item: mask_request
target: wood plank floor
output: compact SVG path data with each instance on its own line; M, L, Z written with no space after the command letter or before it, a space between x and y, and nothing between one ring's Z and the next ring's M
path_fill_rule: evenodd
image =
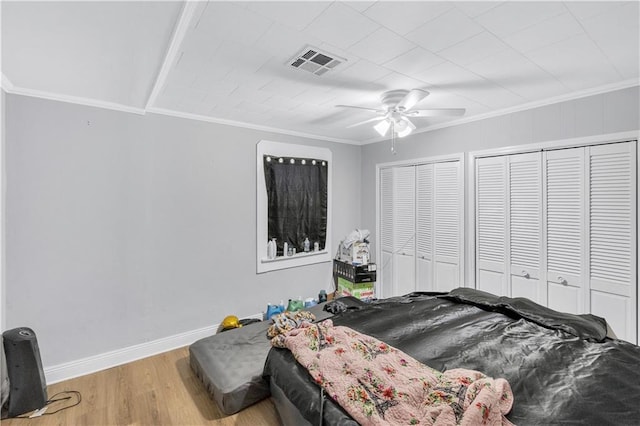
M227 416L220 411L190 367L188 349L185 347L89 375L51 385L47 388L49 399L58 392L69 390L81 391L82 401L79 405L54 414L28 420L20 419L2 420L2 426L35 425L41 426L56 425L235 425L239 426L270 425L279 425L279 418L270 399L266 399L232 416ZM70 404L66 401L52 404L48 411Z

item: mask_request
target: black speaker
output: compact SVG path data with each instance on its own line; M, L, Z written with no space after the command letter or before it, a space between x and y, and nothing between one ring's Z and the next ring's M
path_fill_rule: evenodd
M14 417L44 407L47 401L46 383L36 336L32 329L24 327L4 331L3 335L5 354L10 387L8 405L8 417Z

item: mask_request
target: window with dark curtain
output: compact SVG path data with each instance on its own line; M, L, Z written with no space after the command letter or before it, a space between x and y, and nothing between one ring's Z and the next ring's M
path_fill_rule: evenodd
M297 253L303 252L305 238L309 239L311 252L313 251L314 243L318 243L319 251L325 248L327 228L327 205L328 165L326 161L304 158L282 157L263 155L264 170L268 201L268 239L276 239L278 255L282 257L284 241L291 247L295 247Z

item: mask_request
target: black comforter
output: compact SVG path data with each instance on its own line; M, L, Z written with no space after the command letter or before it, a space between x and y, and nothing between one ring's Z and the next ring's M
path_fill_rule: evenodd
M442 371L454 368L466 368L480 371L491 377L508 379L514 394L514 405L507 418L518 425L578 424L585 425L640 425L640 346L606 337L606 323L600 318L590 315L574 315L558 313L527 300L499 297L476 290L460 288L446 294L416 293L402 297L381 300L361 309L348 311L333 318L334 324L347 326L375 337L406 352L425 364ZM271 349L265 365L265 376L279 386L310 423L318 424L321 402L319 388L286 349ZM325 397L323 408L324 425L356 424L337 404Z

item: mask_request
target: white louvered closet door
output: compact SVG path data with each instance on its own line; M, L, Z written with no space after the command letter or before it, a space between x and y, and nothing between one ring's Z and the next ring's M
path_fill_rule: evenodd
M588 226L589 244L590 312L606 319L618 337L632 342L636 342L637 289L636 282L636 204L637 191L636 182L636 144L631 142L627 142L587 148L589 172L589 222Z
M586 301L586 295L588 284L586 272L586 248L587 241L585 235L586 205L587 195L585 185L585 147L544 152L544 157L546 188L545 196L547 256L548 307L559 311L579 314L588 312Z
M394 240L393 247L394 278L393 295L401 295L415 291L416 287L415 280L415 246L416 242L415 235L415 166L393 168L394 176L393 236Z
M542 152L508 155L509 185L509 241L510 281L511 297L525 297L543 305L547 304L546 280L543 276L545 269L543 265L542 204Z
M379 297L391 297L393 290L393 243L394 239L393 214L394 204L393 199L394 189L393 168L380 169L380 239L382 259L380 261L381 276L377 278L381 281L377 288L380 292Z
M416 271L417 275L416 280L416 290L421 291L435 291L435 286L433 270L433 249L434 240L433 236L434 216L433 212L434 208L433 202L434 184L433 174L434 168L434 164L424 164L416 167L416 212L417 216L416 221L416 240L417 260Z
M457 160L387 168L380 171L380 217L381 223L380 236L382 259L382 293L386 297L406 294L413 291L448 291L462 285L462 252L461 245L462 237L463 195L461 162Z
M414 291L416 287L415 280L415 166L386 168L380 170L380 226L382 262L380 274L382 281L378 288L381 292L381 297L390 297L404 294Z
M438 163L434 164L434 219L433 223L434 247L434 260L433 264L435 291L450 291L460 285L461 270L460 254L461 206L461 184L460 161Z
M507 191L507 181L506 156L496 157L479 158L476 163L476 288L481 290L500 295L508 295L506 258L507 250L506 231L507 213L506 209Z

